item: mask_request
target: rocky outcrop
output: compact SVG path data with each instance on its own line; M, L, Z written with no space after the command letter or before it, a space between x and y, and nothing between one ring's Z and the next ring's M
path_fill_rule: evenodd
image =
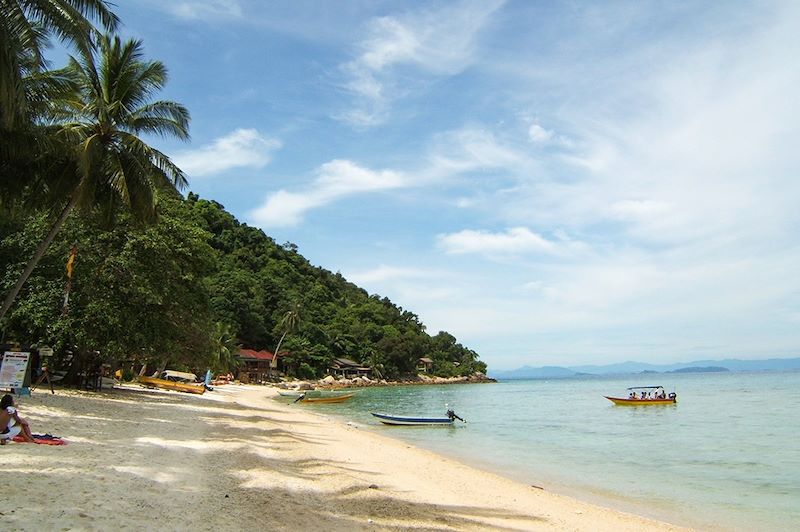
M278 384L278 388L296 390L329 389L380 386L460 384L477 383L491 383L497 381L481 373L477 372L468 376L448 377L440 377L422 374L406 379L395 381L388 381L384 379L371 379L365 376L355 377L351 379L341 378L336 378L330 375L316 381L285 381Z

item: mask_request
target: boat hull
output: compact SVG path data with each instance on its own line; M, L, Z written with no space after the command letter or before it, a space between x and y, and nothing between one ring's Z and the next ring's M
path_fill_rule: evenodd
M387 425L420 426L428 425L449 426L453 425L454 420L447 417L441 418L418 417L412 416L400 416L378 413L371 413L371 415L379 419L382 423Z
M203 394L206 390L204 384L199 384L197 385L172 381L153 377L145 377L143 376L138 378L138 382L142 385L148 387L153 387L195 394Z
M670 399L669 398L663 399L640 399L620 398L605 396L604 397L611 401L616 405L627 406L639 406L662 405L669 405L676 404L676 398Z
M355 394L351 393L337 396L305 397L299 400L300 403L325 404L332 403L339 403L344 402L352 398Z

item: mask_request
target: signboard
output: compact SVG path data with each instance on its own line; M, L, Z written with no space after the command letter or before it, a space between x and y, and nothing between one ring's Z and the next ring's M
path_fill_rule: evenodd
M6 351L3 356L0 366L0 388L21 388L27 385L25 382L30 356L30 352Z

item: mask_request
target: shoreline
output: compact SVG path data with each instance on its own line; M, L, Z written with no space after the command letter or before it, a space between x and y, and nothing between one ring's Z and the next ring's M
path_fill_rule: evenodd
M487 384L498 383L497 379L492 378L480 373L467 376L451 377L439 377L419 374L415 377L403 380L370 379L365 377L343 378L336 378L329 376L316 380L287 380L264 385L284 390L335 390L355 388L380 387L413 386L476 384Z
M97 393L58 389L55 396L41 391L20 400L20 413L29 419L34 433L50 432L70 442L64 447L16 443L0 448L4 456L0 468L10 480L4 521L9 527L21 530L52 529L139 529L159 526L178 529L327 530L617 530L684 530L688 529L600 506L533 487L340 420L326 414L306 411L271 400L278 391L270 387L225 385L201 396L125 386Z

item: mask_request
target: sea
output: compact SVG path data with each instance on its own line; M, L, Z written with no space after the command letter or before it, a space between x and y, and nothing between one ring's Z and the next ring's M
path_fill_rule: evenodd
M698 529L720 531L800 531L800 371L785 372L661 374L533 380L508 380L485 384L374 387L361 389L348 403L307 406L313 410L515 480L536 487L608 507ZM627 397L626 387L657 385L677 394L677 405L630 407L613 405L604 395ZM467 421L450 427L396 427L381 425L370 412L424 416L443 416L448 407Z

